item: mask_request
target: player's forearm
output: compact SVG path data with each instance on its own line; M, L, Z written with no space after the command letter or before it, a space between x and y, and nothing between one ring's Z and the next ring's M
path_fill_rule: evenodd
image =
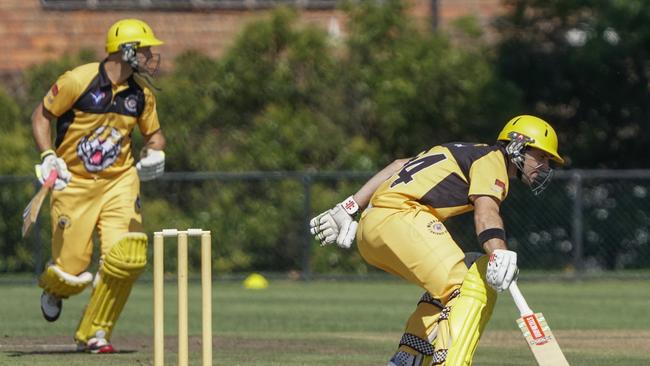
M364 184L353 196L354 199L362 209L367 207L373 194L380 185L403 167L406 162L408 162L408 159L397 159L377 173Z
M477 198L474 202L475 208L474 217L476 233L480 242L481 236L490 233L494 234L486 236L491 238L482 243L482 247L487 254L491 254L496 249L507 249L505 238L495 237L499 232L493 229L504 230L504 224L499 212L499 205L490 197L485 196ZM485 230L493 230L487 232Z
M39 151L40 152L52 149L51 122L51 115L43 108L42 103L37 106L32 114L31 119L33 137Z
M146 148L162 151L165 147L166 145L166 141L164 136L161 130L158 130L152 134L144 137L145 147Z

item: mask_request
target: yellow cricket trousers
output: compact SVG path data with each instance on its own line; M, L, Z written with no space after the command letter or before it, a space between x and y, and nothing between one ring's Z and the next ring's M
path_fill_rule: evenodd
M416 207L406 210L372 207L363 212L356 235L359 252L368 263L385 271L403 278L423 288L436 298L446 303L450 294L461 285L468 270L464 262L464 254L441 222L433 215Z
M122 233L142 231L142 222L139 197L140 183L135 167L118 176L106 179L102 178L86 179L74 176L66 188L61 191L53 191L51 199L52 245L52 258L55 264L67 273L77 275L85 271L91 261L93 249L92 235L96 228L101 245L101 255L105 256Z

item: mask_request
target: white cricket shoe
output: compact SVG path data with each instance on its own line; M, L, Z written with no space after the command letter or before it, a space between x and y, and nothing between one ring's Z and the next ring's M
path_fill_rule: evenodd
M62 309L62 300L54 295L53 295L44 291L43 292L40 299L41 304L41 308L43 316L47 321L52 322L56 321L59 317L61 313Z
M105 332L101 330L96 332L95 337L90 338L86 344L78 344L78 350L88 352L94 354L106 354L115 353L116 351L110 343L105 337Z

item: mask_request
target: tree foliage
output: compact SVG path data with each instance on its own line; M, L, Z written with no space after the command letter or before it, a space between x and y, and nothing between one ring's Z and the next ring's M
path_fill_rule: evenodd
M585 168L637 168L650 166L644 157L650 140L648 125L650 114L649 74L650 66L650 3L640 0L608 1L586 0L559 1L511 0L505 3L512 10L499 20L498 29L502 39L499 46L498 65L501 74L522 89L527 110L542 115L559 128L561 142L560 148L569 158L569 166Z
M499 81L492 70L490 55L476 24L469 19L457 22L451 30L455 34L454 39L444 32L431 33L418 31L404 11L404 2L394 0L381 3L366 1L348 8L351 21L346 50L344 77L347 84L347 101L350 109L349 122L354 132L377 145L382 152L380 161L387 161L393 158L410 156L437 143L462 139L491 142L504 120L516 111L518 100L517 91L511 85Z
M167 140L168 171L220 171L237 172L257 170L375 170L395 158L412 155L436 143L450 139L479 139L490 142L503 122L517 107L517 91L495 77L482 40L464 41L460 47L445 33L430 34L413 27L401 1L392 0L381 3L367 0L346 5L344 9L349 14L348 37L344 40L332 38L324 29L299 23L296 10L277 8L268 17L247 25L223 58L215 60L196 52L187 52L176 59L173 70L156 82L162 90L157 93L158 111ZM303 183L289 179L238 184L212 182L179 185L174 183L143 184L145 224L148 232L170 226L207 226L219 234L217 270L238 271L254 268L273 270L301 269L304 244ZM17 108L0 97L0 108L7 104L7 131L12 131L11 142L5 145L17 159L14 167L2 162L2 172L28 174L36 157L30 146L28 115L60 73L95 58L84 52L35 67L26 72L26 94L16 99ZM340 198L340 191L351 191L359 182L339 182L314 185L314 210L321 210ZM315 250L313 261L321 270L330 266L361 272L366 270L357 254L334 260L330 251ZM477 30L476 25L468 21L455 29L459 38ZM15 251L6 244L2 250L4 255L13 256ZM137 145L142 141L136 132L133 142ZM12 232L7 243L19 239Z
M454 28L455 37L463 39L462 48L446 33L426 33L412 26L401 1L365 1L345 6L349 15L348 36L344 41L331 38L324 30L299 23L294 10L279 8L268 17L247 26L220 60L211 60L192 52L177 60L174 72L162 81L163 92L159 95L160 115L168 140L169 167L173 170L215 170L232 172L258 170L375 170L395 158L412 155L439 142L464 139L491 142L504 121L517 110L518 92L509 84L498 80L491 66L488 52L475 23L465 19ZM219 247L219 270L243 270L247 268L300 269L304 244L304 221L302 207L302 186L294 180L242 184L218 184L209 200L192 200L205 186L186 189L187 215L199 211L223 229L218 231L225 246ZM331 252L317 249L313 261L318 269L343 268L359 272L367 270L358 255L345 254L333 259ZM315 185L312 205L316 211L324 209L340 198L340 192L353 190L359 182Z
M0 164L0 175L19 174L31 173L32 162L30 153L33 149L33 145L30 133L31 129L28 121L13 98L7 94L4 90L0 89L0 132L0 156L11 157L3 160Z
M650 53L650 4L640 0L610 1L583 0L561 1L511 0L506 3L512 10L499 20L498 28L501 38L497 63L501 75L517 85L523 93L523 100L528 110L546 117L558 130L560 137L560 152L568 157L569 167L588 168L646 168L650 166L645 158L650 140L649 120L650 114ZM618 269L627 266L640 266L645 262L643 253L647 252L648 212L643 206L647 188L641 181L598 181L584 182L583 207L584 253L587 267ZM561 213L561 202L553 206ZM562 238L555 238L554 243L562 242ZM567 187L569 193L576 188Z

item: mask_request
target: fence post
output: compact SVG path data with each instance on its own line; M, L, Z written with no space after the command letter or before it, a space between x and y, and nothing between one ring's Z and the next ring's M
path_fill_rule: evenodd
M302 272L302 279L308 281L311 277L311 265L310 261L311 257L311 235L309 229L309 223L311 212L311 194L312 176L308 173L303 173L301 179L303 186L303 221L302 228L304 248L303 249Z
M575 188L575 194L572 213L572 240L574 245L573 256L574 266L576 270L576 274L579 276L583 274L584 270L583 251L583 188L582 184L583 178L581 171L575 170L572 176L571 181Z

